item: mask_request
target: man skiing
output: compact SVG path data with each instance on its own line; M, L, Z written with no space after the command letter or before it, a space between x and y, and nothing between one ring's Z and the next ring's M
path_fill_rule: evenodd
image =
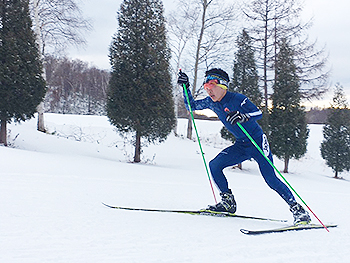
M198 100L194 100L191 93L188 89L190 85L188 76L180 70L178 80L178 84L187 88L191 109L196 110L210 109L216 113L218 117L224 125L236 138L236 143L221 151L209 164L210 169L213 180L220 191L221 201L214 205L209 205L207 210L219 212L226 212L235 213L237 208L235 200L226 178L223 172L223 168L236 165L248 159L252 158L258 163L261 174L269 187L275 191L286 201L289 206L294 218L294 224L303 224L311 222L309 214L295 199L291 191L276 175L274 169L250 141L243 131L238 127L237 123L241 124L256 142L263 151L266 156L272 161L272 156L266 136L257 122L262 117L262 113L245 95L228 91L229 76L226 72L218 68L213 68L205 72L204 88L209 96L203 99ZM185 104L189 110L185 92L184 90Z

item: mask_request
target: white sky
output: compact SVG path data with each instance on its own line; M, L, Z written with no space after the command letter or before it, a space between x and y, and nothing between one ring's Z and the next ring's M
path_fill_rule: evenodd
M350 7L350 1L344 0L304 0L304 13L305 20L309 19L313 17L314 21L313 27L309 31L310 40L316 40L321 47L326 45L326 49L329 54L329 65L332 70L330 81L332 88L338 82L343 86L348 98L350 104L350 36L349 32L350 24L350 17L349 13ZM110 67L108 56L108 51L113 35L117 30L117 12L123 0L83 0L81 3L81 8L85 17L92 19L93 29L86 37L88 43L85 48L69 48L67 51L67 56L73 58L78 58L102 69L109 69ZM328 107L333 94L332 89L323 100L317 101L313 101L312 105L308 104L307 106L312 106ZM165 15L175 7L176 0L163 0L165 8Z

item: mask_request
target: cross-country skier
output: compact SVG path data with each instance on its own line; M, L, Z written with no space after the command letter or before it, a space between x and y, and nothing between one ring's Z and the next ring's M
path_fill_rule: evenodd
M204 88L209 96L203 99L194 100L189 89L189 79L187 75L180 70L178 80L178 84L187 88L190 103L192 110L197 110L210 109L216 113L218 117L227 129L235 136L236 140L235 144L221 151L209 164L212 177L217 186L220 191L221 201L215 205L209 205L208 210L213 211L236 213L237 206L235 200L226 178L223 172L223 168L236 165L248 159L252 158L258 163L261 174L270 188L274 190L286 201L289 206L294 218L294 224L310 223L311 219L308 213L295 199L291 191L276 175L274 169L256 148L242 130L238 127L237 123L241 124L258 144L268 158L273 161L267 138L263 131L257 122L262 116L262 112L243 94L230 92L228 90L229 77L227 73L221 69L214 68L205 72ZM184 91L185 103L188 110L189 108L187 102L186 96Z

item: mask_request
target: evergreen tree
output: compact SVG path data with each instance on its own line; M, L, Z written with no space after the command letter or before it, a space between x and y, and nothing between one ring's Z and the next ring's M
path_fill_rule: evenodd
M163 3L159 0L124 0L121 5L118 18L119 24L118 32L114 37L110 49L110 58L112 69L107 101L107 114L111 123L122 133L131 132L136 133L134 162L140 162L141 148L141 136L151 142L165 140L175 125L174 106L169 66L170 50L167 45Z
M288 168L289 160L292 158L298 159L303 156L306 152L308 132L304 109L300 104L301 97L299 92L300 84L295 65L293 61L293 51L290 47L285 39L280 44L280 51L277 57L275 68L275 76L274 91L272 97L272 108L270 118L270 129L271 133L269 139L273 153L280 158L284 159L285 166L284 168L284 172L288 173Z
M335 178L338 178L338 174L343 171L350 171L350 110L348 107L343 89L341 85L337 84L333 99L333 103L325 125L323 129L323 133L324 139L321 145L321 152L322 158L326 160L326 164L331 167L335 174Z
M39 51L36 43L29 12L28 4L28 0L6 0L0 1L0 98L0 118L1 122L0 143L7 145L7 135L6 126L13 119L16 121L23 121L33 117L37 107L42 100L46 91L45 82L42 76L42 64L40 60Z
M231 82L229 86L229 91L241 93L247 96L255 105L259 107L262 101L262 94L259 89L258 82L259 79L255 60L254 50L252 46L252 41L246 30L243 30L241 35L238 36L236 41L238 49L235 55L233 70L233 77ZM224 126L221 131L221 136L225 139L230 140L234 143L235 139L234 137Z
M252 40L246 31L247 30L243 30L241 35L239 35L236 41L238 49L235 55L234 65L233 70L233 77L232 82L230 86L230 90L236 92L241 93L247 96L255 105L259 107L262 101L262 94L259 89L258 82L259 78L255 58Z

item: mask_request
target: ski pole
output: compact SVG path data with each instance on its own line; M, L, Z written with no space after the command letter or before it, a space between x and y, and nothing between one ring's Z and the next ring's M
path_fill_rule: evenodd
M207 164L205 159L204 154L200 140L194 118L193 112L191 107L188 93L187 88L185 84L183 84L183 87L185 92L186 98L190 113L193 124L197 138L199 146L204 164L209 181L214 198L215 202L216 204L217 202L217 201L213 187L209 172Z
M264 153L257 143L255 141L240 123L236 123L239 127L245 134L257 149L263 156L285 182L290 188L298 197L308 209L315 217L325 229L329 232L328 228L323 224L323 223L311 209L296 191L285 178L272 162ZM225 109L225 111L228 111L228 109Z

